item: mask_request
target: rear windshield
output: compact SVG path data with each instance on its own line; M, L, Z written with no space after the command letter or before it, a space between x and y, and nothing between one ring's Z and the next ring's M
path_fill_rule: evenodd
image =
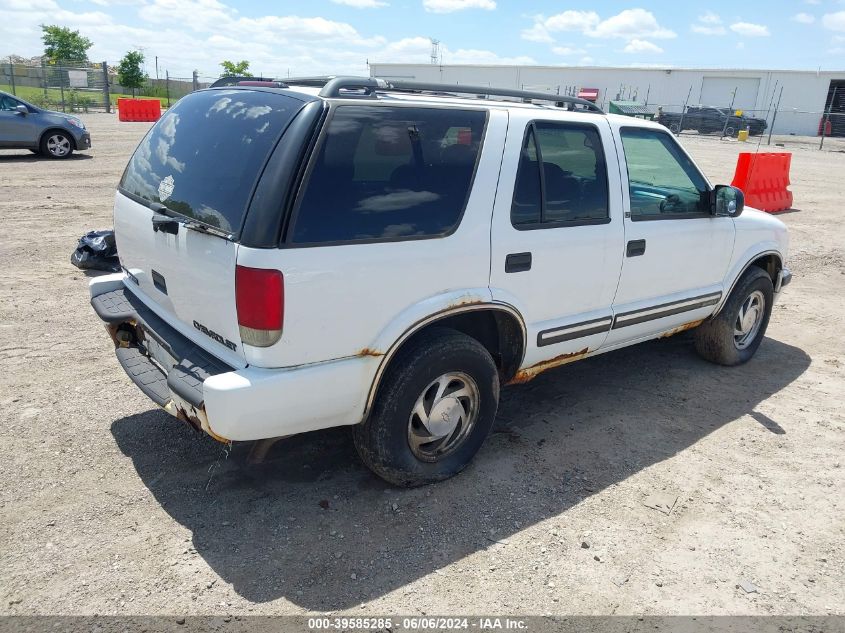
M251 192L263 165L279 137L303 103L286 95L244 90L214 90L194 93L183 98L163 115L137 148L119 182L122 191L151 203L161 203L174 212L232 233L239 233Z

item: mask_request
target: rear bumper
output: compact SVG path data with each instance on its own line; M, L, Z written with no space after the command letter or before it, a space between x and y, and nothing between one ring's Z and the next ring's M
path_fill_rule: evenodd
M170 413L221 441L244 441L283 436L331 427L358 423L362 419L367 395L380 359L369 356L353 357L287 369L266 369L251 367L236 370L198 346L169 325L148 307L123 284L121 274L96 279L91 283L92 307L105 323L115 345L118 359L127 374L147 396Z

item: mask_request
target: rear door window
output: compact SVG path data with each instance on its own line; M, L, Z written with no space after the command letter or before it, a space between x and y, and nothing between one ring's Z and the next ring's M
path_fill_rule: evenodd
M519 229L609 223L609 211L607 169L601 138L597 129L591 124L536 121L528 127L523 143L511 211L512 224Z
M187 95L166 112L146 136L132 156L120 182L121 191L145 203L161 203L175 213L236 234L240 230L253 187L268 156L282 132L304 104L299 100L283 94L244 90L209 90Z
M328 125L297 205L290 240L298 244L406 239L446 235L457 227L468 199L484 132L486 112L478 110L361 105L337 107Z

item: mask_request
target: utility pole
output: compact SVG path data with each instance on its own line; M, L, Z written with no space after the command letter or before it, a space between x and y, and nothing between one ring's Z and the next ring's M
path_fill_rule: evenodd
M779 109L779 106L781 101L783 90L783 86L782 86L774 109L771 126L769 132L767 145L770 145L777 114Z
M678 130L676 136L679 137L683 129L683 124L685 116L692 90L693 86L691 85L685 102L683 107L681 116L680 120L678 124Z
M433 65L438 65L440 62L440 41L434 38L430 38L431 46L430 63Z
M9 58L10 80L12 94L16 96L16 91L14 71L14 65L12 56L10 54Z
M155 67L156 79L158 82L159 78L159 70L158 61L158 57L156 54L155 59Z

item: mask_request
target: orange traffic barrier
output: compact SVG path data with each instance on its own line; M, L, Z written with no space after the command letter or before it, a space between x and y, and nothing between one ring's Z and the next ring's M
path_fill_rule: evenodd
M117 98L119 121L148 122L157 121L161 116L161 102L157 99L141 99Z
M789 175L791 160L791 153L748 153L744 152L739 154L735 174L732 185L742 190L745 196L745 201L748 206L768 212L785 210L792 207L793 193L787 189L790 184Z

